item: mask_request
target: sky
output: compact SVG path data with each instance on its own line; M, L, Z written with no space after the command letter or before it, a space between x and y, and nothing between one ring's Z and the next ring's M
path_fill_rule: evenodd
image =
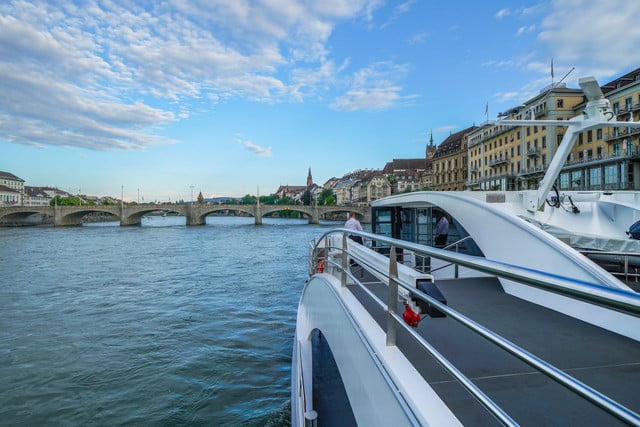
M205 197L273 194L282 185L305 185L309 167L317 184L359 169L380 169L392 159L423 157L431 134L436 145L452 133L480 123L526 101L552 82L551 62L556 83L563 78L568 87L577 87L577 78L594 75L601 85L640 66L640 0L452 1L321 0L15 1L0 1L0 170L15 174L31 186L54 186L71 193L119 197L132 201L188 201L201 192Z

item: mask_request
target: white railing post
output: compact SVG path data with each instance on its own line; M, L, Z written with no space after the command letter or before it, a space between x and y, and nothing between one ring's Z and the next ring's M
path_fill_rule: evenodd
M342 256L341 265L342 269L341 276L341 283L342 287L345 287L347 283L347 273L346 271L348 263L347 246L347 237L346 233L343 233L342 242Z
M386 346L396 346L396 322L394 316L396 310L398 295L398 272L396 250L395 246L391 246L389 258L390 259L389 266L389 284L387 304Z

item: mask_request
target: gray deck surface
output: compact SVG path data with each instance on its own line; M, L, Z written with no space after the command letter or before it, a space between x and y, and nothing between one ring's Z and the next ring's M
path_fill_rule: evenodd
M530 303L504 293L496 278L438 280L437 285L446 298L448 305L634 411L640 413L640 344L634 341L551 310ZM424 318L416 330L511 416L519 424L527 426L605 426L624 425L621 421L605 412L469 330L452 319L448 318ZM439 395L466 426L501 425L405 331L398 328L398 345ZM373 315L377 322L383 326L387 316L359 286L348 286L353 293ZM380 298L386 300L387 286L371 280L366 286Z

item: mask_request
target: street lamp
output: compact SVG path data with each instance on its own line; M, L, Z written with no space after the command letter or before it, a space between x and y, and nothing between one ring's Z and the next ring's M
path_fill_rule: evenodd
M194 186L192 185L190 186L191 192L191 204L193 204L193 190Z

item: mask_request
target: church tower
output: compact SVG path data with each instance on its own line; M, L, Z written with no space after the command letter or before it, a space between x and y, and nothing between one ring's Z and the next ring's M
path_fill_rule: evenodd
M426 157L427 161L433 160L432 159L436 152L437 148L434 144L433 139L433 134L431 129L431 131L430 140L428 145L426 148Z
M312 173L311 175L311 171L310 167L308 171L307 184L306 182L307 187L311 186L313 184Z

